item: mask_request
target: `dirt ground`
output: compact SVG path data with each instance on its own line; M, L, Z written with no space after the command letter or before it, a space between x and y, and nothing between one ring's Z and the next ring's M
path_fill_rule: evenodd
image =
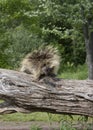
M51 126L47 123L43 122L39 122L33 121L34 122L30 121L32 122L0 122L0 130L31 130L31 127L36 126L40 128L42 128L42 130L55 130L53 129L59 130L59 124L57 123L56 122L51 124Z
M57 122L53 122L50 126L49 123L43 122L32 121L30 122L2 122L4 121L0 122L0 130L31 130L31 127L36 126L36 128L42 128L42 130L60 130L59 126L60 126ZM76 124L78 125L75 125L76 130L93 130L93 124L89 127L88 128L85 126L80 124Z

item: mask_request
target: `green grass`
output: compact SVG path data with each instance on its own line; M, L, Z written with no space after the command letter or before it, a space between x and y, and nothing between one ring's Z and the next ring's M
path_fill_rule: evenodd
M48 115L48 113L42 112L37 112L29 114L24 114L20 113L10 114L0 115L0 121L19 121L17 122L22 121L24 122L29 121L43 121L50 122L50 118L52 122L53 121L57 121L61 120L62 116L63 115L56 114L52 114Z
M42 113L44 114L37 112L36 113L28 114L24 114L20 113L10 114L0 115L0 120L5 121L23 121L23 122L27 121L31 121L38 120L36 121L42 120L40 121L45 120L46 122L47 118L48 118L46 113Z
M33 126L29 129L32 130L41 130L43 129L38 126Z
M64 73L61 73L58 77L66 79L81 79L81 80L89 78L88 77L88 73L87 66L85 65L81 65L83 66L78 66L78 67L73 69L71 68L70 68L65 71L62 72Z

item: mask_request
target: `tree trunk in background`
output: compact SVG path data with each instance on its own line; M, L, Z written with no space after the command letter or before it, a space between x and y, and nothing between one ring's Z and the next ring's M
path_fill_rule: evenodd
M93 32L91 32L89 38L89 42L87 50L87 57L88 71L88 75L89 79L93 79Z
M93 33L92 31L89 36L89 30L88 24L85 24L83 28L84 35L86 50L86 56L88 68L88 77L89 79L93 79Z
M84 31L83 29L84 33L84 34L86 49L86 54L88 69L88 77L89 79L93 79L93 32L90 32L90 35L89 32L88 25L84 25Z
M91 29L93 21L93 18L86 18L84 10L85 10L83 6L81 4L81 12L83 23L84 21L83 27L83 31L85 43L86 49L86 57L88 68L88 78L93 80L93 31Z

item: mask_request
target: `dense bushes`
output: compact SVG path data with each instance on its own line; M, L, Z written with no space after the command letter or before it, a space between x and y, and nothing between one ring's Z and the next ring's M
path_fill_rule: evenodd
M8 30L8 32L4 34L6 35L3 37L7 37L7 39L3 39L3 45L7 45L6 44L8 45L3 49L3 46L0 48L4 50L2 52L0 59L1 59L0 62L1 62L0 65L2 67L8 68L6 67L13 68L17 68L19 64L21 59L28 53L32 51L33 49L38 48L38 46L44 42L41 41L43 40L37 37L39 36L31 34L31 32L30 32L23 27L20 26L18 27L17 28ZM6 66L4 64L5 62Z
M42 44L46 44L46 43L55 45L59 48L60 54L62 58L62 68L73 66L77 66L80 64L84 64L86 58L85 47L82 32L80 22L74 26L74 25L71 20L72 7L71 4L73 5L73 1L69 6L69 0L67 3L58 1L51 1L53 0L48 1L42 0L37 1L19 0L21 1L15 0L16 1L11 0L7 0L5 1L0 2L0 13L1 17L0 24L1 29L0 30L0 67L5 68L17 68L19 65L20 61L24 55L36 48ZM78 2L74 2L75 5ZM78 26L77 28L75 27Z

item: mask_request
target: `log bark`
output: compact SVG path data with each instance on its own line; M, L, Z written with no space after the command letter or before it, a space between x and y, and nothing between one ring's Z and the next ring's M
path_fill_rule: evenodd
M57 80L54 82L55 86L42 82L37 82L33 81L30 75L24 73L11 70L0 69L0 99L2 99L5 101L1 103L0 104L0 114L10 113L19 112L29 113L32 112L47 112L63 114L72 114L85 115L93 117L93 81L91 80L71 80L63 79Z

